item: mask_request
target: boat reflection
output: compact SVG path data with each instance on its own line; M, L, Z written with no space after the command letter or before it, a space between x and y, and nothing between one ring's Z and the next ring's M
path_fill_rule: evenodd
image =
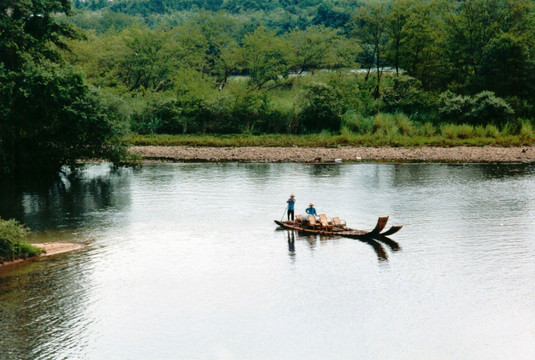
M388 260L388 256L385 250L381 244L375 240L370 238L369 239L363 238L365 239L355 239L365 243L366 243L372 247L377 255L378 261L386 261Z
M293 231L289 231L287 232L288 240L288 248L290 255L294 255L295 253L295 232Z
M283 230L287 232L288 248L289 254L292 259L294 258L296 253L295 246L296 232L298 239L306 240L308 242L310 249L314 249L316 247L317 235L303 234L299 234L298 232L290 230ZM367 244L371 246L376 254L378 261L388 261L388 255L383 246L377 241L371 238L363 238L361 239L353 239ZM383 237L381 241L388 245L393 251L397 251L400 249L399 244L389 238ZM333 236L321 235L320 238L321 240L330 239L341 239L342 237L337 236Z
M401 249L400 244L386 236L383 236L377 239L377 240L385 244L390 247L391 250L395 252L398 251L402 250Z

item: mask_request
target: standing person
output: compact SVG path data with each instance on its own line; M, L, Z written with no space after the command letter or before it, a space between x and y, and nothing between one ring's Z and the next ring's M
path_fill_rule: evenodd
M290 216L291 216L291 220L294 221L294 215L295 199L295 195L293 194L291 194L289 199L287 200L288 206L287 217L288 215L288 220L290 220Z
M317 216L316 209L315 210L314 205L315 204L311 203L309 204L309 208L306 209L306 213L310 215Z

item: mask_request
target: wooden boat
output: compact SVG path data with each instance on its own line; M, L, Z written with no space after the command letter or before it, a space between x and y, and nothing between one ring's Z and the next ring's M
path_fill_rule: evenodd
M325 235L340 236L352 238L374 238L379 239L383 237L391 235L399 231L403 226L392 226L386 232L381 232L385 227L388 221L388 216L384 217L379 217L376 225L374 229L370 231L361 230L349 228L345 226L336 226L332 225L328 227L322 226L310 226L299 221L281 221L275 220L274 222L281 227L285 229L293 230L307 234L314 234Z

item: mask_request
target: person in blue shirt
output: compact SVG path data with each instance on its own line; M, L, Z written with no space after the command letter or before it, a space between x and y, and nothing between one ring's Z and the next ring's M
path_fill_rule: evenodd
M316 210L313 206L315 205L312 203L310 203L309 206L310 207L306 209L306 213L310 215L317 216Z
M294 221L294 215L295 199L295 195L293 194L291 194L289 199L287 201L288 205L287 209L287 216L289 221L290 219L291 216L291 220Z

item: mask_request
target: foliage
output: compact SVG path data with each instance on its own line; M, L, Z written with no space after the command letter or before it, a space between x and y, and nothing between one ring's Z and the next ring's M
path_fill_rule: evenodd
M0 264L4 261L10 261L21 258L25 258L38 255L42 252L39 248L30 245L26 243L29 234L29 230L14 219L8 220L0 219Z
M6 145L0 151L5 154L5 162L2 167L10 174L21 175L52 173L59 171L62 165L75 166L77 161L81 159L104 158L117 159L123 150L119 143L115 141L121 129L117 116L98 93L89 89L83 82L82 76L67 68L60 69L50 64L40 65L33 63L28 63L18 72L3 73L7 81L0 91L3 98L9 99L9 107L4 107L2 114L2 144Z
M36 0L10 1L0 3L0 103L0 175L19 175L52 174L58 172L62 165L75 166L78 160L100 157L118 161L125 150L116 140L121 127L118 123L121 117L113 112L113 107L108 105L98 92L90 90L84 82L82 75L71 67L62 63L58 49L66 49L65 39L75 37L76 33L70 25L59 22L54 14L59 12L70 13L70 4L69 0L43 1Z
M370 117L366 117L354 111L348 111L343 115L342 120L342 129L351 133L364 134L369 133L373 133L373 119Z
M342 116L344 112L344 105L337 89L327 84L319 82L315 82L305 86L302 96L302 109L300 113L300 119L306 132L315 132L324 130L335 131L340 131Z
M290 47L287 55L288 59L289 67L293 72L301 74L306 71L314 71L318 69L328 69L344 67L351 67L354 63L359 49L357 43L339 35L339 31L327 28L323 26L309 26L305 30L295 29L284 36Z
M436 111L435 106L436 100L432 93L428 93L422 90L421 83L416 79L408 76L401 76L396 78L395 86L384 89L382 99L382 106L385 111L390 112L402 112L411 115L424 112L431 112Z
M456 124L469 123L474 125L481 124L493 124L498 126L502 126L512 119L514 112L510 106L502 99L495 96L491 91L484 91L472 97L459 95L448 92L442 94L440 98L440 106L439 111L444 121L458 123Z
M359 8L353 21L354 33L371 51L371 56L375 65L376 83L374 91L374 95L376 98L380 97L381 93L380 89L383 63L383 53L386 42L386 28L385 28L387 13L387 8L382 4L373 3L367 6L363 6Z
M344 132L340 142L354 142L357 135L380 144L421 143L440 136L440 123L452 124L452 129L445 128L447 141L470 140L461 138L487 136L490 142L504 140L503 131L530 140L528 124L535 118L535 6L532 0L471 0L452 2L440 0L392 0L382 1L316 0L296 1L156 0L74 1L75 13L70 16L69 1L7 0L0 3L0 172L11 172L22 163L28 169L38 162L56 170L60 164L75 165L75 159L107 156L116 159L122 151L116 139L123 125L140 134L233 134ZM472 134L456 127L465 125L473 128ZM73 24L88 30L83 37ZM13 155L35 152L43 156Z
M277 83L288 75L288 67L285 55L285 43L283 39L276 37L274 32L268 30L264 27L260 26L251 34L245 36L243 45L240 54L240 68L248 73L250 85L255 88L261 89L269 82Z
M369 146L390 146L409 147L432 146L483 146L487 145L504 146L511 146L532 145L535 140L535 133L531 133L531 140L525 140L522 136L529 135L527 124L525 128L525 135L510 134L505 126L503 130L490 136L483 135L471 125L442 125L439 130L429 123L422 125L411 122L414 127L415 133L411 136L403 136L397 131L378 133L368 132L362 133L354 132L345 127L340 134L326 133L301 135L279 134L261 134L257 135L245 134L211 135L171 135L167 134L137 135L131 135L125 140L134 145L188 146L239 147L249 146L290 147L294 146L307 147ZM375 117L367 119L373 122Z

